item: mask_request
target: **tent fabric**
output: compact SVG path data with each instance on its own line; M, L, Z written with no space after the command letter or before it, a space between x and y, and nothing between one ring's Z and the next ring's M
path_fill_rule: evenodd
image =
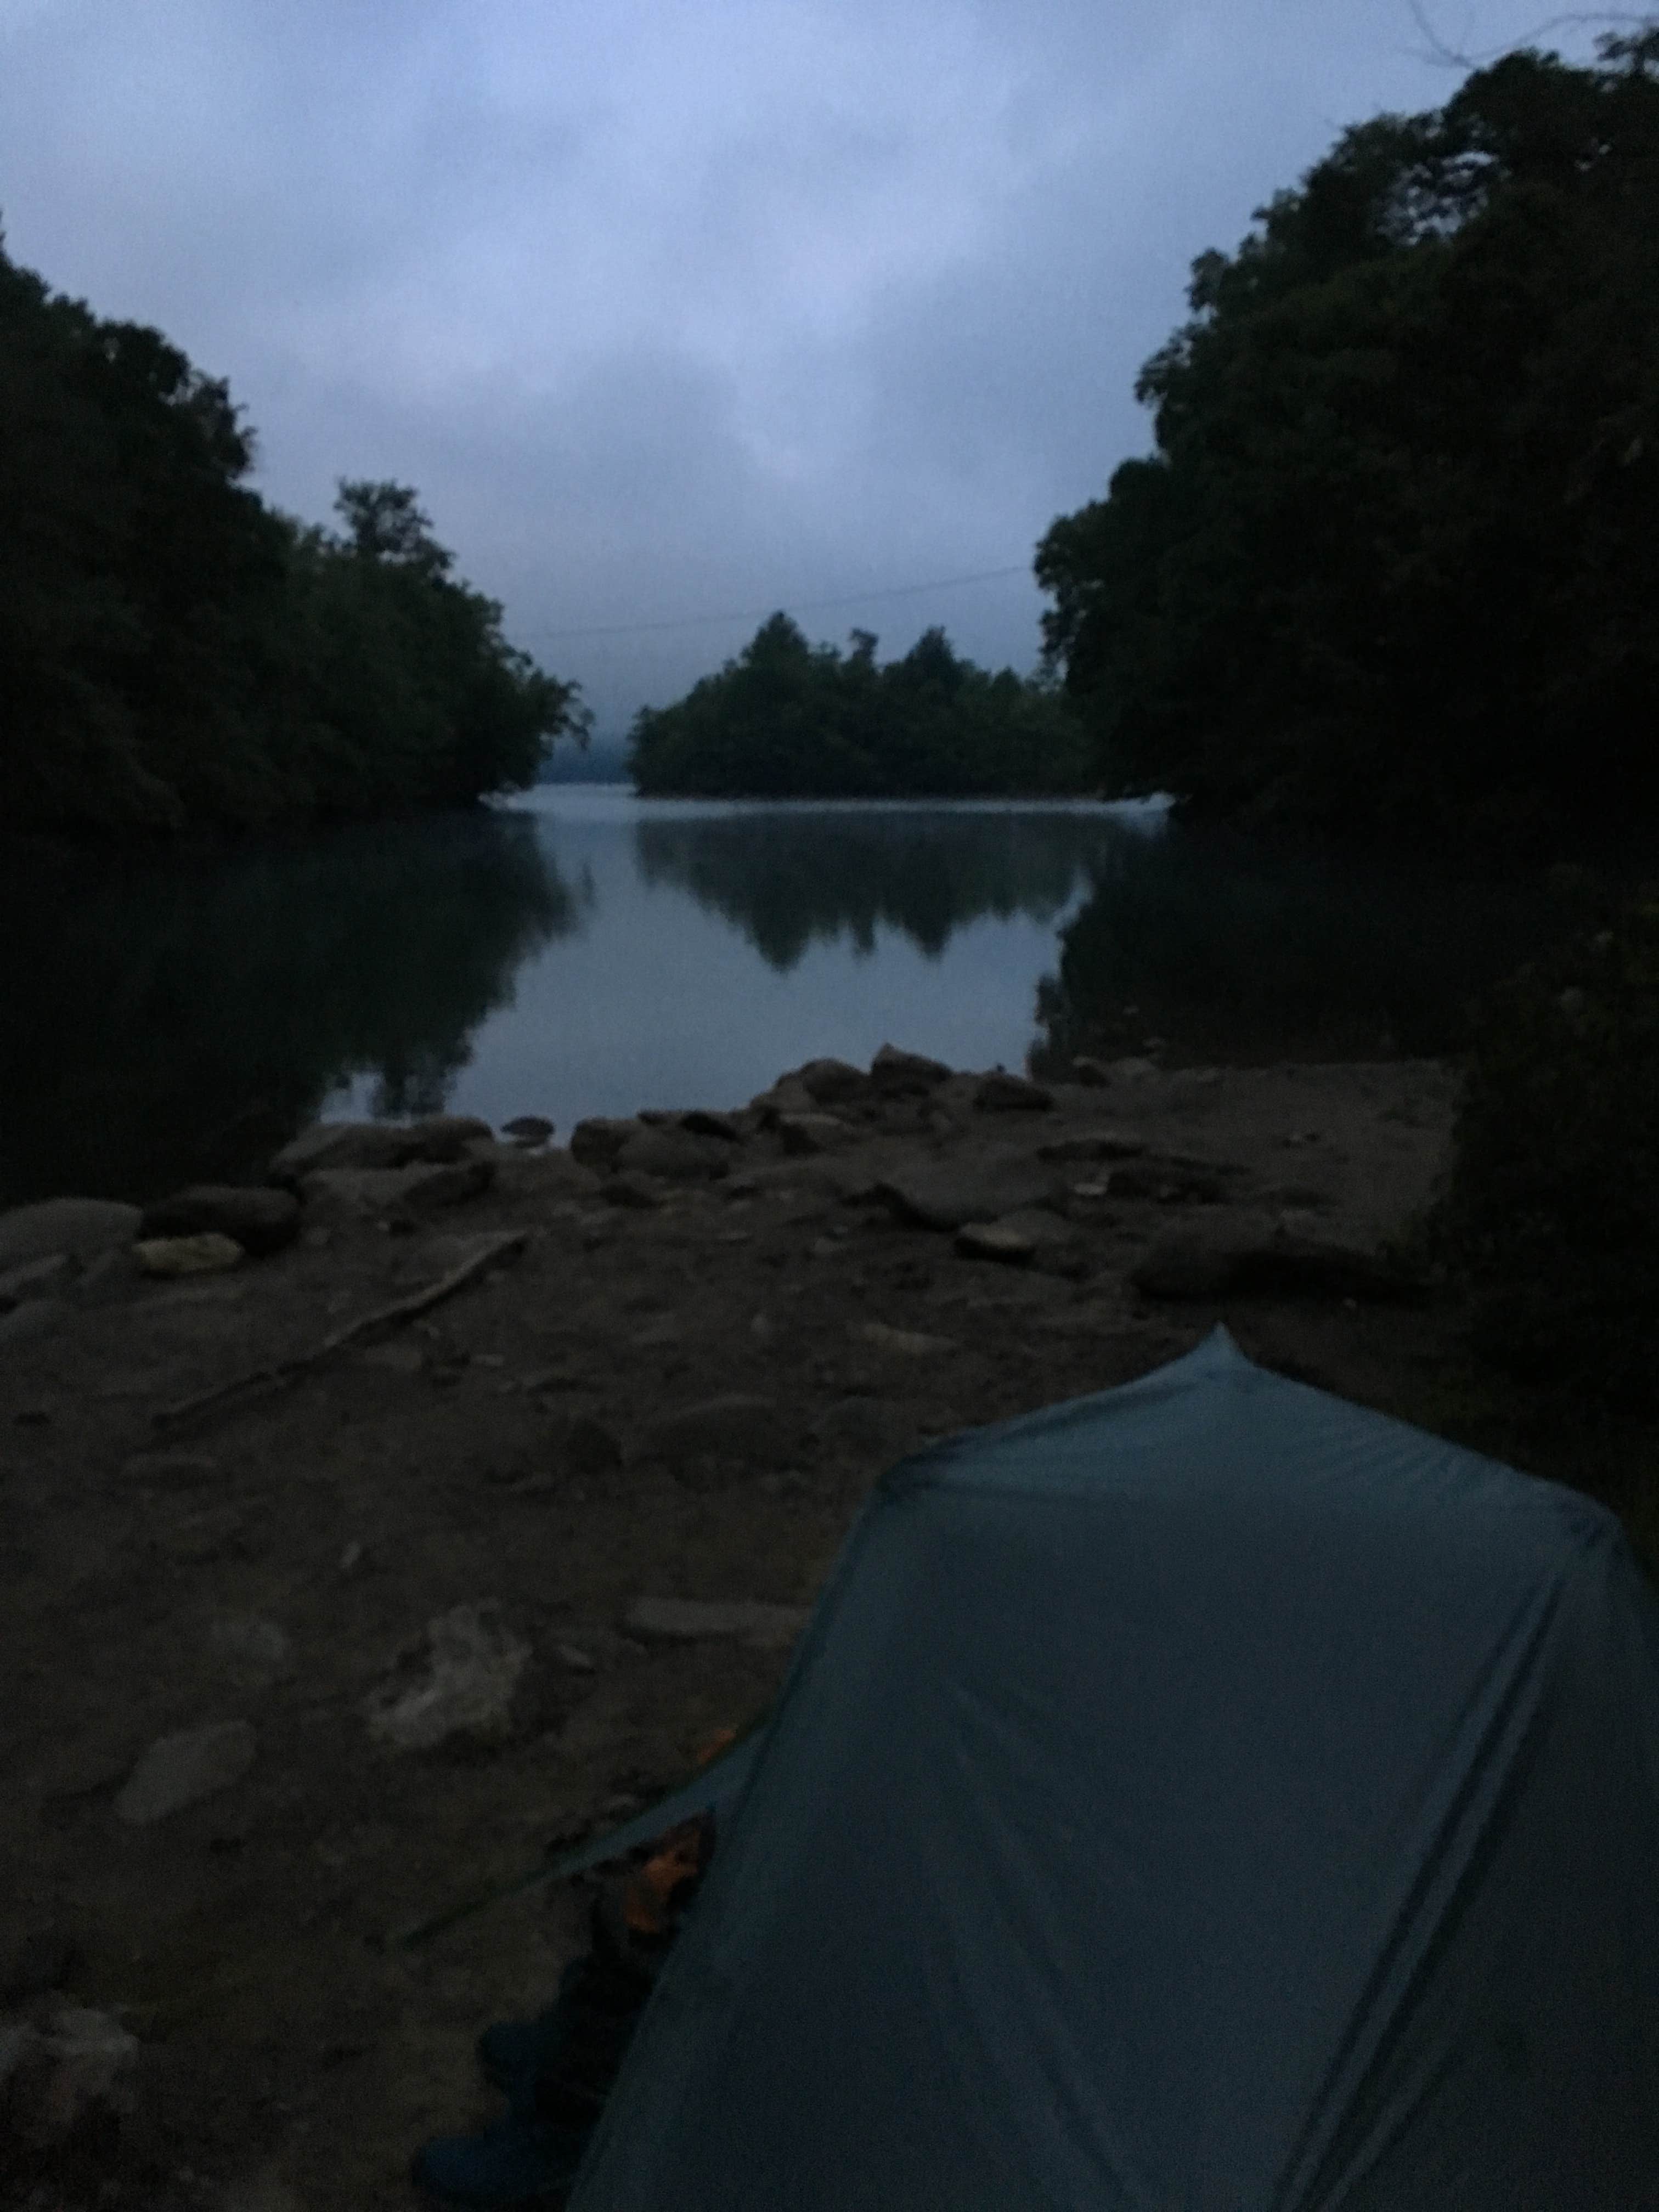
M1613 1516L1585 1498L1253 1365L1220 1328L1193 1352L1129 1385L938 1444L890 1472L851 1533L723 1821L712 1869L639 2028L570 2198L570 2212L1637 2212L1659 2206L1659 1605Z

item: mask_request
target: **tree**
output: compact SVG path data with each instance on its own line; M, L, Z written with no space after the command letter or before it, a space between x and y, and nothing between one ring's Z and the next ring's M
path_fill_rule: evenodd
M1607 817L1659 817L1659 760L1651 737L1659 690L1659 545L1650 523L1659 487L1659 28L1602 41L1598 65L1579 70L1538 52L1512 54L1471 76L1441 111L1355 126L1299 184L1271 201L1235 254L1203 254L1193 265L1189 319L1143 368L1136 391L1152 410L1155 451L1118 469L1104 498L1055 521L1037 550L1047 659L1091 726L1103 775L1115 789L1171 788L1188 814L1288 821L1370 836L1546 842Z

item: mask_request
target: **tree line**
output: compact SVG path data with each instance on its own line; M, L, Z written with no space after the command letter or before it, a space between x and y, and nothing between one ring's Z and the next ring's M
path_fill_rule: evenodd
M1037 550L1047 660L1088 726L1100 775L1113 791L1171 790L1186 814L1409 842L1477 839L1520 852L1550 848L1608 824L1659 821L1659 27L1601 40L1591 66L1522 51L1473 73L1438 111L1382 117L1347 130L1296 188L1276 195L1235 252L1206 252L1193 264L1188 319L1142 368L1136 391L1152 410L1155 451L1118 467L1105 496L1055 520Z
M9 258L0 240L0 823L10 830L123 836L241 832L456 805L532 782L550 740L587 729L576 685L548 676L503 637L501 606L459 580L413 489L393 483L341 482L335 531L307 526L269 507L249 485L255 442L222 381L207 377L155 329L100 319Z
M902 657L878 665L876 635L854 629L846 653L830 644L812 645L786 613L770 616L739 654L667 708L640 710L630 732L629 763L637 790L647 795L860 797L969 796L1076 792L1087 787L1093 770L1082 726L1054 685L1004 669L993 674L956 653L942 629L929 629Z

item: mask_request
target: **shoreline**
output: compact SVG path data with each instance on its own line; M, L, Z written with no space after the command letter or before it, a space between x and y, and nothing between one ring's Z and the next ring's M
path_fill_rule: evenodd
M933 1074L899 1054L884 1074L809 1063L737 1115L667 1111L572 1132L574 1147L508 1144L450 1121L420 1158L387 1164L396 1130L332 1125L288 1148L299 1233L268 1255L176 1278L141 1274L126 1233L64 1266L0 1320L0 1418L11 1524L7 1656L15 1677L0 1937L12 2021L72 2002L129 2035L119 2130L39 2153L74 2212L110 2179L148 2207L220 2212L256 2185L288 2212L407 2207L406 2159L416 2142L483 2112L470 2047L483 2021L542 2004L580 1941L577 1890L505 1900L411 1953L394 1936L533 1864L543 1848L650 1804L718 1729L747 1725L775 1694L793 1636L873 1482L922 1441L1133 1379L1225 1322L1252 1358L1388 1411L1443 1356L1457 1316L1438 1300L1404 1301L1374 1255L1429 1194L1445 1158L1458 1079L1439 1061L1317 1062L1204 1070L1120 1060L1098 1081L1032 1086L998 1073ZM154 1815L156 1747L187 1737L222 1764L218 1781ZM1312 1254L1304 1279L1194 1272L1194 1255Z

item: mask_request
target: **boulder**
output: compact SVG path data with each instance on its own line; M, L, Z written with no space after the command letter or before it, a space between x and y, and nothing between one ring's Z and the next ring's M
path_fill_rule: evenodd
M580 1121L572 1129L568 1147L569 1154L581 1165L602 1172L611 1168L624 1144L647 1127L637 1116L623 1118L594 1116Z
M927 1056L902 1050L885 1042L874 1055L870 1070L870 1080L878 1091L888 1096L924 1093L949 1080L951 1072L945 1064Z
M59 1252L11 1267L0 1273L0 1316L32 1299L46 1297L66 1288L77 1273L76 1264L70 1254Z
M975 1088L973 1101L975 1108L982 1112L1051 1110L1056 1103L1053 1092L1043 1086L1018 1075L999 1069L984 1075Z
M529 1149L547 1144L555 1133L555 1123L544 1117L534 1115L517 1115L501 1125L501 1133L512 1143Z
M840 1117L825 1113L779 1113L773 1125L786 1153L796 1157L817 1155L848 1143L855 1133Z
M398 1168L370 1169L324 1169L306 1175L301 1190L307 1208L332 1209L363 1218L380 1218L411 1209L419 1211L461 1202L488 1189L496 1176L495 1160L486 1156L465 1158L449 1164L416 1164Z
M143 1273L158 1278L174 1278L224 1271L240 1264L246 1256L243 1247L234 1239L215 1231L205 1231L201 1234L142 1239L132 1246L134 1257Z
M130 1245L139 1233L143 1213L139 1207L108 1200L64 1197L27 1205L0 1213L0 1270L52 1255L67 1254L83 1265L105 1252Z
M1091 1055L1076 1055L1071 1062L1071 1079L1080 1085L1090 1087L1103 1087L1112 1081L1111 1071L1108 1063Z
M684 1642L720 1638L738 1639L759 1650L786 1649L795 1641L810 1619L811 1608L748 1601L715 1601L641 1597L630 1604L623 1620L623 1632L647 1642Z
M302 1132L273 1158L267 1170L269 1181L294 1188L309 1174L319 1170L385 1170L419 1162L441 1164L461 1161L472 1144L494 1142L490 1125L473 1116L432 1115L404 1125L385 1122L317 1124Z
M600 1194L606 1202L617 1206L637 1211L647 1211L660 1207L665 1201L664 1192L650 1177L635 1173L619 1173L609 1176L601 1186Z
M365 1699L363 1710L371 1737L392 1751L428 1751L459 1737L490 1744L503 1741L513 1734L518 1690L532 1656L531 1646L502 1626L494 1607L461 1606L429 1621L422 1635L399 1654L390 1677Z
M784 1075L768 1090L758 1094L750 1101L749 1111L757 1116L763 1127L770 1127L781 1114L811 1114L817 1110L818 1103L795 1075Z
M709 1138L728 1144L741 1143L746 1133L737 1115L716 1109L697 1109L683 1113L678 1117L678 1127L693 1136Z
M239 1781L252 1765L257 1742L254 1729L245 1721L236 1720L168 1735L152 1743L136 1766L115 1802L116 1816L129 1825L149 1826Z
M720 1179L730 1171L730 1146L720 1140L689 1133L681 1127L643 1127L627 1137L613 1157L613 1165L619 1173L651 1175L667 1181L690 1182Z
M281 1249L296 1237L300 1224L299 1201L289 1191L269 1186L248 1188L197 1184L145 1207L141 1231L144 1238L177 1238L209 1231L233 1238L251 1256L264 1256Z
M820 1058L806 1062L792 1078L799 1084L817 1104L825 1107L850 1103L866 1096L871 1088L871 1077L849 1063L836 1058Z
M1002 1158L957 1164L923 1162L877 1182L873 1194L901 1218L926 1228L950 1233L970 1223L993 1221L1019 1208L1056 1204L1063 1199L1064 1182L1052 1169L1022 1156L1006 1156Z

